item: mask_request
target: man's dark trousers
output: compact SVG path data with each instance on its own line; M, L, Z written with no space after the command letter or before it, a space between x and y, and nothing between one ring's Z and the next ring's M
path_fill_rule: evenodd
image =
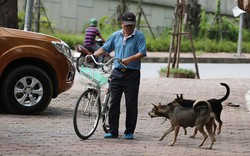
M132 133L133 135L136 126L138 113L138 97L140 81L140 70L122 69L114 69L112 72L111 76L110 89L111 93L110 108L109 117L110 131L114 136L118 136L119 134L118 130L119 128L120 106L121 98L123 93L125 94L126 114L126 129L124 133L127 134Z

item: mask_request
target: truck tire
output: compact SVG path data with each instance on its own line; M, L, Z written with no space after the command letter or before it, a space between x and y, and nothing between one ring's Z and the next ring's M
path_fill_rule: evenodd
M12 70L5 78L3 82L2 91L2 97L3 103L9 113L18 114L38 114L47 108L52 98L53 88L50 78L45 71L35 66L29 65L24 65L26 66L21 66Z

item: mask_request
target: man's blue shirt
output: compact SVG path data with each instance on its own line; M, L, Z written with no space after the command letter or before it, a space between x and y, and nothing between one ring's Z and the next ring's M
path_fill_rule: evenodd
M115 51L115 57L122 59L129 57L138 53L139 52L146 56L146 42L145 37L143 33L137 30L135 30L131 36L125 39L123 34L121 30L114 32L105 43L102 48L107 52L110 53L113 51ZM137 70L141 69L141 63L139 59L138 61L134 61L129 64L128 67L130 69L135 69ZM115 68L125 68L117 62L117 60L115 60L114 65Z

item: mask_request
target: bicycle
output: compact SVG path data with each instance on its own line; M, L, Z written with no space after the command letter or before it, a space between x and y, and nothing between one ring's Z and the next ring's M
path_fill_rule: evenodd
M80 70L80 74L92 81L86 84L87 86L84 92L79 97L75 106L73 118L73 123L75 132L79 138L83 139L83 140L87 139L91 136L92 136L96 129L98 125L100 119L102 118L102 126L103 130L107 133L109 130L108 120L109 106L109 100L110 96L109 87L109 83L110 81L107 75L104 75L108 73L104 70L106 68L97 68L102 71L100 72L96 71L93 69L82 66ZM117 59L119 63L123 65L126 69L127 67L123 64L122 64L120 59L114 57L109 60L108 62L104 63L102 62L98 63L95 59L93 55L88 55L85 57L91 57L95 64L102 67L109 66L110 63L113 63L114 60ZM106 85L105 88L104 96L102 96L102 92L101 90L104 85ZM103 101L101 102L102 97L103 97Z

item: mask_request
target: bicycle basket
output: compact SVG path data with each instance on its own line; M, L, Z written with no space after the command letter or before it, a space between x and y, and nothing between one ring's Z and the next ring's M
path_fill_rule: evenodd
M82 66L80 68L80 74L84 76L85 78L89 79L93 82L95 83L99 86L101 86L105 85L108 81L108 77L104 76L101 72L95 69Z

